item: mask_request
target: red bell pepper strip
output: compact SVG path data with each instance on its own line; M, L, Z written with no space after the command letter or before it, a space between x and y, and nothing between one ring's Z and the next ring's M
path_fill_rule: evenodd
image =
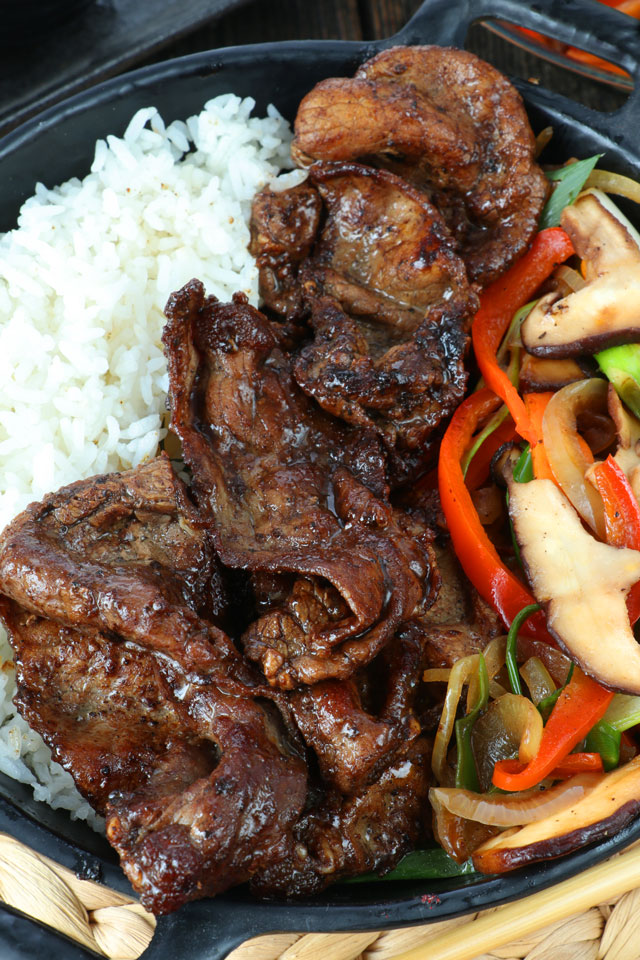
M509 791L523 790L534 786L550 775L558 766L564 762L572 750L604 715L614 695L576 668L571 680L560 694L543 730L539 752L520 772L511 772L510 761L499 761L494 765L493 784L498 788Z
M600 773L604 772L602 757L597 753L571 753L552 770L548 776L552 779L567 779L578 774L591 772ZM520 774L525 769L527 765L515 759L500 761L500 767L503 773L514 775Z
M627 547L640 551L640 506L624 472L610 454L606 460L595 464L589 474L602 498L604 506L606 538L608 543L616 547ZM640 615L640 582L631 588L627 600L627 606L631 622L635 623Z
M599 753L589 752L581 752L579 753L571 753L559 764L554 768L551 775L553 779L567 779L577 774L590 772L599 773L604 773L604 767L602 757Z
M441 443L438 468L440 499L455 551L467 576L483 598L493 606L508 627L521 608L536 602L520 580L504 565L482 526L462 473L461 460L479 424L499 407L500 401L490 390L485 388L470 395L456 410ZM527 619L522 632L533 638L556 645L547 631L543 613L538 613Z
M471 491L475 490L485 482L489 476L491 464L494 455L504 444L515 440L517 436L513 420L509 416L508 419L498 426L486 439L471 461L465 477L466 486Z
M498 364L496 354L514 313L530 300L542 282L549 276L556 265L564 261L574 253L571 241L566 233L558 226L537 233L529 250L502 276L487 287L482 294L480 308L473 321L472 332L473 345L478 365L486 383L506 404L514 420L519 434L533 446L536 438L525 405L507 374Z

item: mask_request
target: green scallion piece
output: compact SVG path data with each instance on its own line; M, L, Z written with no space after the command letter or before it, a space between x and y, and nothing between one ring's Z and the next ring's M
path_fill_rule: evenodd
M418 850L406 855L394 869L382 876L372 873L368 873L342 881L349 884L409 880L432 880L453 877L475 873L471 861L460 864L453 860L441 847L427 850Z
M636 416L640 418L640 344L633 343L609 348L596 354L595 357L602 371L613 385L621 399Z
M560 225L562 210L573 203L583 188L586 180L603 154L599 154L594 156L546 173L547 179L557 184L556 185L540 216L539 225L539 230Z
M591 730L587 736L585 746L586 752L598 753L602 758L604 770L608 771L616 768L620 761L620 755L621 733L602 718Z
M457 749L457 757L455 786L461 788L479 792L480 788L475 760L471 742L471 738L473 727L480 713L487 706L489 694L489 679L485 660L483 655L479 653L478 679L479 685L477 702L466 716L457 720L455 724L455 730Z
M540 610L540 605L536 603L525 606L514 618L511 625L507 636L506 653L506 666L512 692L517 695L522 695L522 688L517 663L517 641L519 632L524 622L534 613Z

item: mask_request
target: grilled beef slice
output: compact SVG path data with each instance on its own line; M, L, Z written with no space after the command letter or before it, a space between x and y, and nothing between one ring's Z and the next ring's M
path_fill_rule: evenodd
M71 771L81 792L106 819L108 838L120 854L122 865L146 907L158 913L171 911L189 899L210 895L242 881L287 851L293 825L306 803L306 766L270 704L263 705L254 671L245 664L226 634L199 615L216 609L215 564L208 533L196 525L183 488L165 457L132 471L78 482L32 505L8 527L0 541L0 607L16 656L19 710L52 748L55 758Z
M163 338L169 362L172 427L182 440L184 456L193 473L193 492L202 516L206 518L218 554L225 564L258 573L293 574L290 592L263 602L263 612L247 631L243 640L246 654L259 664L270 682L285 689L330 678L344 679L375 656L430 592L427 550L402 530L386 498L384 460L375 435L354 431L325 414L294 382L289 356L282 350L275 327L238 293L231 304L221 304L214 297L205 298L201 282L193 280L170 298Z

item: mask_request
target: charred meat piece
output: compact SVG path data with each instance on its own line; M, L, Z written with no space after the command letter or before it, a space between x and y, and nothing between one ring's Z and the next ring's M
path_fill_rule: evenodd
M259 271L259 293L265 305L289 320L299 319L304 313L302 293L298 280L299 266L310 253L318 229L321 209L321 198L311 183L304 182L288 190L275 192L266 186L254 199L251 217L251 240L249 251L256 259Z
M270 683L285 688L331 678L345 678L376 655L428 592L429 564L424 549L401 530L388 503L378 498L386 493L383 460L375 436L354 433L316 407L292 380L290 360L280 347L276 329L239 294L227 306L205 296L201 282L193 281L170 298L167 308L168 321L163 336L169 364L173 430L181 437L185 459L193 471L193 490L202 516L207 518L217 552L225 564L257 572L292 573L312 582L302 590L302 606L293 594L264 612L245 635L245 652L260 664Z
M294 367L298 383L328 411L349 422L380 432L390 448L413 450L421 446L462 399L466 383L464 360L470 323L479 301L467 282L464 266L452 249L453 242L441 217L422 193L392 174L355 164L317 164L309 171L328 209L327 220L313 254L300 271L309 302L315 341L302 349Z
M464 265L454 251L453 239L440 214L422 192L394 174L355 163L313 164L309 171L310 180L315 184L327 209L327 219L308 268L312 276L318 276L325 292L339 300L346 311L354 315L367 317L390 329L389 336L410 335L420 327L430 309L449 304L468 324L478 305L477 296L470 290Z
M403 483L411 473L414 461L424 457L464 395L467 379L463 361L469 337L459 315L445 307L431 311L428 319L412 334L402 333L362 318L349 317L334 298L323 296L313 300L310 321L315 333L314 341L298 353L294 368L295 377L304 390L329 412L352 424L378 432L387 446L391 480L394 486Z
M50 744L55 758L72 773L79 789L106 819L107 837L120 855L123 868L146 908L156 913L168 913L190 900L213 895L247 879L287 853L292 829L304 805L307 791L305 764L287 742L278 721L252 698L225 694L218 683L196 682L170 659L91 629L81 632L31 614L6 598L0 598L0 607L16 656L18 690L15 702L25 718Z
M428 837L430 816L428 797L431 743L423 736L414 740L408 747L380 776L377 782L353 796L345 798L336 793L320 795L315 807L300 819L294 830L296 841L289 855L253 877L252 890L261 897L299 897L317 893L338 880L370 871L383 873L393 868L404 855Z
M534 138L519 94L499 71L466 51L430 46L413 46L388 49L361 66L354 79L331 79L320 82L301 102L295 122L294 157L304 165L314 160L364 160L388 167L428 191L454 233L471 279L485 285L501 273L525 250L537 228L537 221L547 194L547 183L534 158Z
M380 432L392 452L393 463L402 462L402 451L420 449L462 398L467 380L463 362L468 340L467 333L479 301L467 282L464 264L453 251L453 241L442 219L425 195L393 174L353 163L313 164L309 175L325 202L327 217L319 240L298 271L299 287L310 307L315 339L298 354L293 372L300 386L329 412L350 423ZM286 192L277 196L281 205L293 205L295 197L285 202ZM393 478L397 481L398 467L394 465Z
M361 675L342 681L324 681L291 693L288 702L296 725L307 745L315 751L323 782L346 795L355 794L372 782L406 748L408 743L420 734L420 727L412 709L418 683L422 673L423 632L403 627L378 658ZM374 702L367 702L370 685L376 686Z
M413 620L425 632L424 645L424 666L429 668L450 667L458 660L483 650L492 638L504 633L505 629L500 619L466 580L451 545L447 544L435 547L438 566L442 581L438 596L430 609Z
M5 530L0 540L0 591L27 610L66 626L99 630L162 653L174 659L184 670L207 674L236 670L242 679L247 674L234 647L223 631L197 614L213 617L224 612L224 599L210 538L197 524L193 509L189 507L182 482L174 474L167 456L163 456L133 471L96 477L67 486L25 509Z

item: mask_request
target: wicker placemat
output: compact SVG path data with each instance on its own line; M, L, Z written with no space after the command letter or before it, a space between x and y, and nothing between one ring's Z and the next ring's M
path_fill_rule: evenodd
M251 939L230 954L230 960L516 960L640 960L640 842L625 852L566 881L518 902L466 917L392 931L349 934L272 934ZM94 882L78 879L70 870L37 853L7 835L0 833L0 901L60 932L85 947L112 960L137 960L152 940L156 920L136 902L118 892Z

